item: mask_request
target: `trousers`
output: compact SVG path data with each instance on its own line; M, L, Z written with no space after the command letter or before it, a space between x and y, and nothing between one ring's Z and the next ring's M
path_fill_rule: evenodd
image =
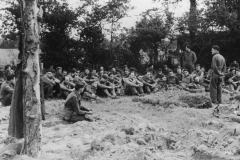
M222 81L219 75L218 75L214 73L213 72L211 77L210 84L210 96L212 103L217 104L221 104L222 102Z

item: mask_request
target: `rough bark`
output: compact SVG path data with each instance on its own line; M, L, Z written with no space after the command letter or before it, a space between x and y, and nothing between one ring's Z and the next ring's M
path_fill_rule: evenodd
M22 42L20 45L20 52L18 68L16 74L17 79L14 94L17 98L13 98L11 109L11 114L10 114L12 121L9 126L9 131L10 135L14 136L14 133L18 133L20 135L15 137L21 138L23 132L24 142L24 153L31 157L36 158L40 157L41 151L41 125L42 127L40 92L40 76L39 55L40 51L39 46L39 35L38 14L39 10L37 6L38 0L19 0L20 5L21 9L22 26L21 34L22 32ZM15 127L18 122L11 117L18 115L19 119L23 118L23 131L15 129L15 132L13 132ZM21 113L20 114L21 109L24 111ZM22 108L19 106L23 106ZM22 118L21 114L23 114Z
M189 26L190 40L192 46L194 43L195 36L197 31L197 4L196 0L190 0L190 6L189 21Z

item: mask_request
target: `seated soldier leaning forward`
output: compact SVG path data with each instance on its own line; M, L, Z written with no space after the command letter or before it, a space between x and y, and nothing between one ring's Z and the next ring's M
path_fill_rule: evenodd
M46 74L44 74L42 78L44 90L44 94L45 98L52 98L54 97L52 96L57 97L60 92L60 81L53 76L53 72L52 70L48 70L47 69Z
M230 89L233 90L231 91L236 90L236 92L239 92L240 86L240 71L236 71L236 75L229 79L230 85Z
M81 99L80 95L82 92L84 88L85 84L81 82L77 82L76 86L75 84L75 89L69 94L65 102L63 113L63 120L74 123L80 121L86 120L87 121L93 121L93 119L90 115L93 113L91 109L86 108L82 106L81 105Z
M156 91L156 88L157 84L153 79L151 76L151 75L150 71L147 71L146 75L142 77L141 81L143 84L143 89L145 93L149 94L154 91Z
M123 80L126 86L125 87L125 94L128 95L135 95L142 96L144 95L143 90L143 83L137 79L137 78L134 73L135 72L131 72L128 78L123 78Z
M233 77L235 77L236 73L236 69L232 69L228 70L231 71L225 75L224 80L225 84L229 90L233 91L233 89L231 85L233 81Z
M14 75L10 74L8 74L6 78L7 78L6 81L3 82L1 86L0 93L0 99L1 103L5 106L7 106L11 105L11 102L14 89L13 85L14 83Z
M88 84L92 84L93 82L98 81L98 77L95 75L91 73L89 73L88 76L84 77L83 80Z
M203 83L198 76L194 76L193 79L193 83L192 83L188 85L190 93L191 92L195 92L193 93L201 92L205 92L205 86L204 88Z
M103 74L101 79L98 84L97 93L100 96L113 98L117 98L116 96L114 84L113 86L108 80L108 76L107 74Z
M191 75L194 77L197 76L202 83L203 79L204 73L203 73L199 64L196 65L196 70L193 71Z
M83 93L82 95L83 99L90 101L96 101L96 103L100 103L104 102L102 98L101 100L101 98L97 96L97 89L99 81L97 81L93 82L93 83L89 85L87 84L84 90L83 89Z
M121 93L122 88L121 79L118 77L113 75L115 74L111 73L109 75L108 81L112 84L110 85L114 86L116 95L118 95L118 97Z
M64 98L65 100L68 96L74 89L75 84L71 83L69 79L69 77L64 77L62 83L60 85L61 90L59 96L59 98Z
M80 75L80 78L84 78L83 79L87 77L87 75L88 77L90 72L88 68L85 68L84 73L83 71Z

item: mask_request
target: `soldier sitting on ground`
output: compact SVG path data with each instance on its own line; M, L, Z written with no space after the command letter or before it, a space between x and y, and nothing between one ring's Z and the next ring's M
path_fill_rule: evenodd
M162 69L160 68L159 68L157 73L154 77L154 80L157 82L161 81L164 76L166 76L162 73Z
M70 77L64 77L62 83L60 85L61 90L59 96L59 98L63 98L66 99L69 94L75 89L73 89L75 85L76 84L70 83L69 78Z
M196 68L192 73L193 76L197 76L201 82L203 79L204 74L201 69L200 64L196 64Z
M196 93L197 92L204 92L205 91L205 87L203 85L202 79L201 81L198 76L194 76L193 78L193 82L188 85L189 91L192 92Z
M233 91L234 89L232 84L233 80L234 76L235 78L236 73L236 69L235 68L231 68L227 74L225 75L224 79L225 85L228 90Z
M229 79L230 85L229 83L231 91L237 90L235 91L238 92L239 92L240 86L240 71L236 71L236 75L235 75L231 78Z
M103 99L102 99L98 96L97 95L97 90L99 82L100 81L96 81L92 83L93 84L88 85L87 84L84 90L83 89L83 93L82 95L83 99L87 100L88 101L96 101L98 103L104 102Z
M93 74L92 72L87 75L89 76L84 77L83 80L88 84L92 84L93 82L98 81L98 78L95 74L94 76L94 72Z
M84 73L83 71L80 75L80 78L84 79L89 76L90 73L89 68L85 68Z
M179 82L180 83L181 83L183 75L182 73L182 69L178 67L177 70L176 77L178 78Z
M172 87L178 85L179 83L179 81L177 77L176 77L171 69L169 69L169 74L167 78L167 81L168 87Z
M111 84L108 80L108 76L107 74L103 74L101 80L99 81L98 88L98 94L101 96L109 98L116 98L115 88L114 85Z
M50 98L57 97L60 92L60 81L53 76L53 71L51 70L47 70L45 74L44 74L42 78L44 90L44 94L46 99Z
M169 74L169 72L171 69L167 67L169 66L165 65L164 64L163 70L164 71L162 71L165 76L168 76Z
M6 78L8 78L2 83L0 91L0 99L1 103L5 106L7 106L11 105L11 102L14 89L14 75L12 74L8 74Z
M73 90L68 96L65 102L63 113L63 120L74 123L80 121L86 120L87 121L93 121L93 119L89 115L93 113L92 110L85 107L81 106L81 96L80 96L84 89L85 85L85 84L81 82L77 82L75 86L74 92Z
M135 73L136 72L132 71L129 76L128 78L123 78L123 80L126 86L125 87L125 94L128 95L136 95L141 96L145 95L143 93L143 83L137 79L136 75L135 77Z
M112 85L114 86L116 95L118 95L118 97L121 93L122 85L120 77L116 76L115 77L113 73L110 73L109 76L108 80L111 84Z
M193 82L193 78L192 77L189 73L188 69L184 69L183 71L183 75L182 79L181 84L180 84L183 89L189 90L189 85Z
M151 76L151 74L149 70L148 70L145 76L142 77L141 81L143 84L143 89L145 93L149 94L154 91L156 91L156 87L157 85L156 80L155 82Z
M74 82L75 75L77 74L77 70L74 68L72 68L71 72L67 75L69 78L70 82Z

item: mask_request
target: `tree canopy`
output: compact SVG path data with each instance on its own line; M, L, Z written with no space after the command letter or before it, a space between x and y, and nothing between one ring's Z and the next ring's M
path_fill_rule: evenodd
M240 57L238 53L240 50L239 44L240 26L240 1L221 0L217 1L204 1L204 8L198 9L199 1L195 0L189 0L190 4L189 9L180 17L176 18L173 13L169 11L169 5L179 3L181 0L163 1L164 9L155 8L147 10L141 14L139 19L132 28L121 28L120 20L128 15L128 11L132 9L130 5L130 0L110 0L105 3L95 0L90 1L86 0L82 0L79 7L71 8L65 0L59 1L40 1L43 11L43 17L41 20L41 51L42 49L41 59L45 67L52 65L56 66L61 66L67 69L74 67L81 68L85 66L94 67L103 66L107 67L117 65L129 64L137 68L141 68L141 57L140 50L147 52L150 58L150 64L158 65L159 48L167 52L168 48L162 46L162 40L168 38L171 42L177 40L179 46L183 51L186 44L191 44L193 51L197 53L198 62L206 67L210 67L211 57L210 50L212 45L216 44L220 46L222 54L226 57L228 64L234 59L239 61ZM1 29L2 36L5 41L3 44L9 44L15 42L18 38L21 30L19 5L16 1L6 0L8 4L2 17L3 25Z

